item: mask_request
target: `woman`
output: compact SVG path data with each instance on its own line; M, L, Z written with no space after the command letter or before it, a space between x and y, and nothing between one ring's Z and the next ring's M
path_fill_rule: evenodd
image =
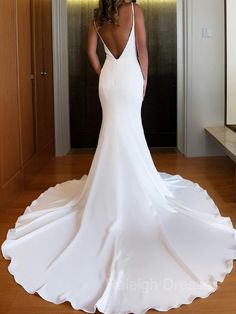
M100 1L101 9L95 10L95 17L99 21L92 20L89 30L88 41L88 56L92 66L97 74L100 75L101 65L96 52L97 48L98 35L96 23L98 23L101 28L101 34L105 41L107 46L113 55L117 58L122 54L128 41L132 22L132 17L130 13L130 0L129 2L120 0L121 1ZM137 4L134 5L135 17L135 39L137 50L138 60L140 64L144 80L143 89L143 97L144 97L147 85L148 67L148 54L146 44L146 36L144 19L141 7ZM107 16L103 14L103 10L108 12Z
M103 118L97 147L89 173L78 179L66 181L48 189L26 208L25 212L18 219L14 228L10 229L1 248L4 258L12 260L8 269L15 279L28 293L37 293L46 300L58 304L69 300L74 309L95 312L97 308L100 312L110 314L144 313L151 308L162 311L188 304L198 297L204 298L216 290L218 281L222 282L227 273L231 272L236 254L236 232L229 217L222 217L217 207L206 191L198 185L178 175L173 175L157 171L151 157L142 128L141 107L146 88L147 76L147 54L143 16L140 5L114 0L102 0L90 26L88 42L88 53L92 66L99 76L99 94L103 114ZM107 58L102 67L96 54L98 35L103 42Z

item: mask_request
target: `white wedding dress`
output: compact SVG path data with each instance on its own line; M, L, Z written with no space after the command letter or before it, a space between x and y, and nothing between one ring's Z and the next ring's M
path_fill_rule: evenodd
M205 298L217 289L218 285L233 268L233 261L236 257L236 232L229 217L223 217L215 204L206 191L197 184L180 176L157 171L150 154L144 135L141 118L141 107L143 99L143 78L136 52L134 29L134 10L132 2L132 30L120 58L115 58L103 42L106 54L106 59L99 78L99 93L103 114L103 118L97 147L89 173L80 178L66 181L49 188L28 206L16 222L14 228L8 230L7 237L1 247L4 258L10 260L8 269L16 281L30 294L37 293L44 299L57 304L68 301L74 309L95 312L96 308L101 312L108 314L144 313L151 308L161 311L165 311L190 303L197 297Z

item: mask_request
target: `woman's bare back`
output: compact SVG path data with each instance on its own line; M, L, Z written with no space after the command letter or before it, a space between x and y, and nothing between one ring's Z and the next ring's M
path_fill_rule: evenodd
M95 21L95 25L97 29L105 44L113 55L114 57L118 59L121 55L128 41L132 26L132 10L131 3L125 3L121 5L120 5L118 9L119 15L119 26L109 23L104 23L104 25L98 29Z
M132 28L132 7L131 2L127 3L123 3L118 7L119 17L119 26L114 25L106 22L104 25L99 28L97 26L97 22L92 18L88 34L88 38L87 51L90 62L96 73L100 75L101 68L101 64L97 54L97 47L98 37L100 36L103 42L111 54L118 60L123 53L126 47L129 40ZM141 7L136 3L132 2L134 11L134 28L135 42L137 57L141 67L144 79L144 94L145 92L147 83L148 67L148 53L146 43L146 33L143 13Z

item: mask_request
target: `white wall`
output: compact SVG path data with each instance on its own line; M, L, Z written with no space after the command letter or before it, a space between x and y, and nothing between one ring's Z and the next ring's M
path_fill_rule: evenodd
M225 154L213 139L209 138L204 130L205 126L217 126L224 125L224 77L225 73L224 64L225 53L224 30L224 0L184 0L186 24L186 37L185 35L186 55L185 83L186 91L185 105L186 111L186 123L185 156L198 156L221 155ZM202 37L202 28L208 28L211 33L209 38Z
M236 125L236 43L235 39L236 31L236 0L227 0L227 19L226 17L227 23L227 124Z

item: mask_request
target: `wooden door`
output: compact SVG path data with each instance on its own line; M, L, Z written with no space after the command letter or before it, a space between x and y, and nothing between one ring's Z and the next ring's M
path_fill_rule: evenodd
M0 36L1 40L0 49L0 209L4 207L17 196L40 169L54 154L54 128L52 62L52 42L51 19L51 0L0 0Z
M0 208L5 206L9 201L16 197L23 190L24 186L25 170L32 160L35 153L34 120L33 98L31 74L32 73L31 52L31 25L30 0L21 1L19 0L2 0L0 3L0 36L1 40L0 49Z
M51 0L32 0L32 37L33 47L32 47L34 63L34 76L35 80L34 89L35 87L34 93L36 128L36 149L38 154L54 154L55 150L54 117L53 78L52 33L52 13Z

